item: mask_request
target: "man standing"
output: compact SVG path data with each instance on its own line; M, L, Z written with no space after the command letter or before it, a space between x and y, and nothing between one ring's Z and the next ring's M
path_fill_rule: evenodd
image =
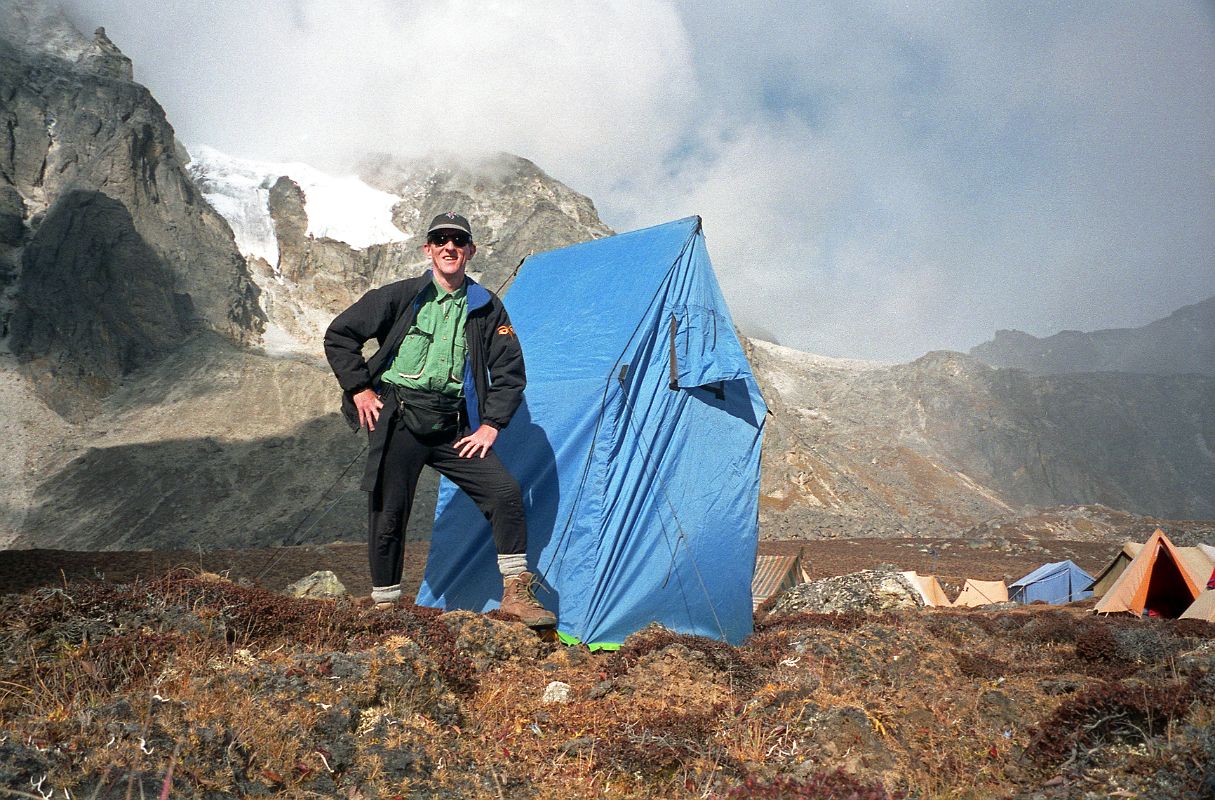
M353 428L367 427L370 441L362 488L369 493L369 556L374 598L379 608L389 608L400 598L404 533L421 469L426 463L451 480L471 498L490 522L504 585L501 609L533 627L555 625L555 617L537 601L526 563L526 525L519 488L491 447L520 404L526 380L522 351L500 299L464 274L476 250L469 221L450 211L432 219L423 250L433 266L426 274L369 291L331 323L324 336L325 353L344 393L343 412ZM363 359L362 345L373 337L381 346L370 359Z

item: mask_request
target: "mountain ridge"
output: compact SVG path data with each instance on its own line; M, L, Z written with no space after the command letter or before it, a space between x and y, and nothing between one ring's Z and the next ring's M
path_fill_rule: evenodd
M1167 316L1137 328L1118 328L1087 332L1067 330L1041 338L1017 330L999 330L993 339L969 349L970 354L994 366L1020 368L1036 374L1056 374L1080 372L1114 371L1150 374L1187 374L1215 375L1215 296L1176 310Z

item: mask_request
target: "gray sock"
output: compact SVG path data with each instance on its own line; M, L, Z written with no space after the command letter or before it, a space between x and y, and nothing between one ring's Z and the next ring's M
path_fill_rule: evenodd
M374 602L390 602L394 603L400 600L401 592L401 586L399 583L395 585L384 587L373 587L371 595Z
M519 575L527 570L526 553L520 553L518 554L498 554L497 559L498 567L500 572L504 578L511 578Z

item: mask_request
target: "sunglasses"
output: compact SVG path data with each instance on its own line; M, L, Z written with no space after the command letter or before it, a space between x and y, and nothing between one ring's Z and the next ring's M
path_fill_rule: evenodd
M427 240L428 244L436 246L445 246L449 241L454 243L458 247L464 247L471 243L471 238L468 234L461 232L436 232L428 235Z

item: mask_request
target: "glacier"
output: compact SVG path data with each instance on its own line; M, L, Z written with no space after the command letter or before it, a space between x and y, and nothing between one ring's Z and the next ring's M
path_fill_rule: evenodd
M307 234L316 238L332 238L360 250L375 244L406 241L412 237L392 224L392 209L401 200L398 196L373 188L354 175L332 176L302 162L264 162L233 157L205 144L190 149L191 161L188 167L205 198L231 226L239 250L247 258L261 257L278 273L279 256L275 232L268 205L270 189L280 176L287 176L299 185L305 196L305 210L308 220Z

